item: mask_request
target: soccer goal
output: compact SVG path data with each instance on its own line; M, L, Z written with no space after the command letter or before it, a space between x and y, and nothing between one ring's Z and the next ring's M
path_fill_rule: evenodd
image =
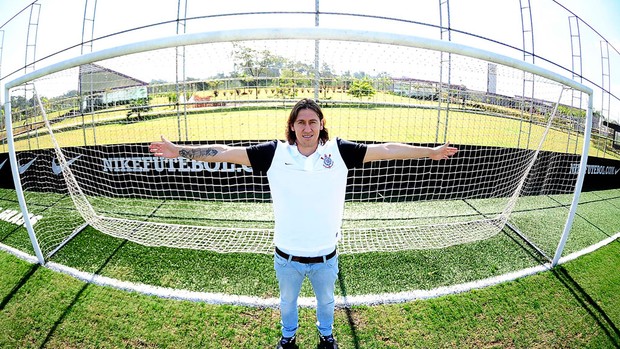
M426 159L372 162L349 173L340 253L434 249L492 238L505 229L514 230L548 256L559 256L569 233L579 196L588 151L593 95L590 88L540 67L494 53L454 43L403 35L322 28L240 30L181 35L122 46L81 56L32 72L6 84L6 128L16 193L24 217L38 217L24 222L41 262L87 225L105 234L145 245L232 252L271 253L273 220L267 179L244 166L225 163L204 163L182 159L163 159L150 156L148 144L163 135L175 143L249 145L284 137L286 119L292 105L302 97L316 98L323 107L330 136L368 143L391 141L422 145L453 144L461 150L454 158L437 162ZM544 236L520 230L518 213L551 203L562 207L558 222L549 222ZM569 107L572 93L583 93L589 101L587 111ZM525 78L534 80L533 95L522 95ZM30 102L19 108L10 103L25 95ZM450 69L450 82L439 79L441 69ZM448 67L441 57L442 52L451 53ZM178 47L184 47L182 59L178 59Z

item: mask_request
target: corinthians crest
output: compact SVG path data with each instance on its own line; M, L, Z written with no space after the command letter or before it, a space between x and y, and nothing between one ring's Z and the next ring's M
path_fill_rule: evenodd
M326 168L331 168L334 164L334 163L331 157L331 154L323 154L320 159L324 160L323 161L323 166Z

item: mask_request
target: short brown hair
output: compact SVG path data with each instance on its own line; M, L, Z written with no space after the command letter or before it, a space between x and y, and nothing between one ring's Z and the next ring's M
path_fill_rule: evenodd
M287 124L286 137L289 144L293 145L296 141L296 137L295 133L292 129L295 122L300 111L304 109L310 109L314 111L323 123L323 127L320 131L319 135L319 139L320 143L324 143L328 141L329 137L327 129L325 126L324 116L322 111L319 105L313 100L308 98L304 98L295 104L290 113Z

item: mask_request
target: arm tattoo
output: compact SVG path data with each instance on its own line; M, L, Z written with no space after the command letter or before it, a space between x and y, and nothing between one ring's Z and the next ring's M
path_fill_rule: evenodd
M218 154L218 150L217 150L213 148L198 148L190 149L184 148L179 150L179 155L182 157L193 160L199 160L199 158L204 158L216 156Z

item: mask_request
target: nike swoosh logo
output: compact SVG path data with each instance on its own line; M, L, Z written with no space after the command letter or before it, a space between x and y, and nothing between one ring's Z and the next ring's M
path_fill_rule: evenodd
M59 175L62 171L62 167L56 163L56 159L53 159L52 162L52 171L55 175ZM67 161L67 167L68 167L81 157L81 155L78 155L78 156L74 158Z
M27 163L23 165L19 165L18 170L19 174L22 174L26 172L31 165L35 162L38 157L36 157Z
M0 169L2 169L5 164L8 160L9 159L4 159L6 160L1 163L3 164L0 164Z
M293 163L289 163L285 162L284 164L288 166L293 165Z

